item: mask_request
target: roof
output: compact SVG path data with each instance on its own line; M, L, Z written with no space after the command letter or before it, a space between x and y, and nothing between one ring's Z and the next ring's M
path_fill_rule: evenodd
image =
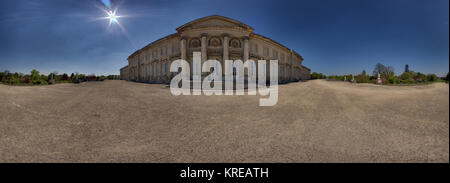
M212 16L208 16L197 19L187 23L181 26L176 29L178 32L182 31L194 24L202 22L213 19L217 19L232 23L237 25L242 28L251 32L254 30L252 27L239 21L229 18L223 16L215 15L210 15Z
M279 46L291 51L294 55L298 57L302 60L303 60L303 57L293 50L288 48L280 43L269 38L255 33L252 33L253 36L261 38L266 40L270 42L272 42L278 45Z
M143 48L136 51L127 58L128 59L129 59L136 55L140 53L147 48L153 45L158 43L160 41L171 38L177 36L179 36L179 33L183 31L192 25L198 23L213 19L217 19L232 23L238 25L239 27L248 31L254 36L270 42L272 42L279 46L284 48L290 51L296 56L302 60L303 60L303 57L299 54L293 50L288 48L285 46L269 38L252 32L254 29L248 25L236 20L222 16L216 15L210 15L212 16L208 16L197 19L189 22L181 26L176 29L178 33L171 34L169 35L152 42Z

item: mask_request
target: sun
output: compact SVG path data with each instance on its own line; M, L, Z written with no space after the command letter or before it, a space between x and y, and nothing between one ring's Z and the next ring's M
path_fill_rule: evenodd
M110 23L114 23L112 22L116 23L118 22L118 18L121 16L116 15L116 11L112 12L114 11L109 11L108 13L107 11L108 17L107 17L110 21Z

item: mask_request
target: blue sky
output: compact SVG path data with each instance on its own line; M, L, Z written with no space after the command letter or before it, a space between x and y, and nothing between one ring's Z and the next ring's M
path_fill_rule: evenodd
M118 8L118 15L128 15L119 19L125 33L115 24L108 28L109 20L95 20L107 16L99 7L103 6L100 0L1 0L0 5L0 69L28 73L33 69L37 69L44 73L56 71L63 73L79 72L89 74L118 74L120 68L126 65L126 58L136 50L159 38L175 32L176 28L192 20L213 14L217 14L238 20L255 28L255 32L271 38L296 51L304 57L304 65L316 72L321 72L328 75L335 74L359 73L364 69L370 74L377 62L393 66L397 75L404 71L404 64L409 64L411 70L427 73L436 73L444 76L449 70L449 0L317 0L278 1L191 0L170 1L160 0L111 0L111 5Z

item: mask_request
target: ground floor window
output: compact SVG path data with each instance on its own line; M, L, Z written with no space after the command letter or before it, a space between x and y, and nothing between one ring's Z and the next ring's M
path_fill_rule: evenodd
M166 74L166 64L165 62L162 66L162 75L165 76Z

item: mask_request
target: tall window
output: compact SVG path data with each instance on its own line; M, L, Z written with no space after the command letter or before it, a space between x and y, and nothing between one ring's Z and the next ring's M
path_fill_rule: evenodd
M180 49L180 44L178 43L174 43L172 47L172 52L175 53L179 53Z
M167 48L165 46L161 48L161 56L163 56L167 54Z
M269 49L268 48L264 48L263 52L264 56L269 56Z
M162 75L165 76L166 74L166 64L165 62L162 66Z
M285 60L285 56L284 53L281 53L280 56L280 60L283 61Z
M150 75L150 66L146 66L146 77L149 77Z
M154 64L153 69L153 76L156 77L157 75L157 66L158 65Z
M273 59L276 59L274 60L278 59L278 52L274 50L273 53Z
M257 53L257 45L256 44L252 44L251 49L252 54L253 53Z

